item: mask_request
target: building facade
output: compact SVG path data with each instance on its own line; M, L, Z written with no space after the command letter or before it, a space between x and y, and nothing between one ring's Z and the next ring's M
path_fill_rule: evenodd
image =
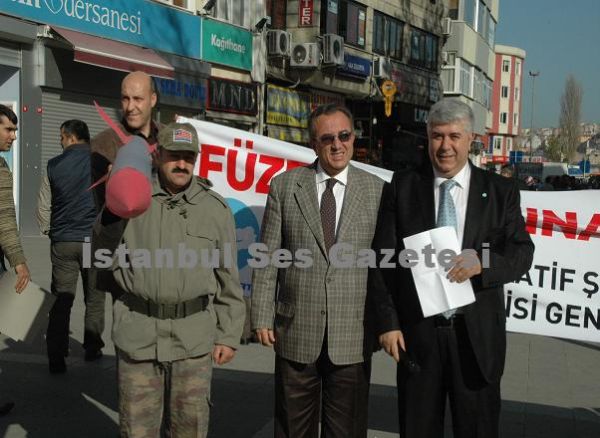
M444 95L458 98L471 106L475 115L475 122L474 131L477 136L471 151L471 158L476 164L480 164L482 152L485 148L487 137L487 129L491 127L492 90L495 77L495 56L494 52L496 28L498 21L499 0L449 0L449 16L451 20L451 29L450 36L443 48L443 55L444 65L442 69L441 77L444 88Z
M441 62L441 48L444 42L442 20L448 9L441 0L421 0L401 3L381 0L367 0L360 2L352 0L291 0L287 1L267 0L267 14L271 16L272 27L267 36L266 134L272 137L307 145L308 141L307 119L311 109L322 103L333 102L345 103L354 114L357 138L355 144L355 159L392 169L414 166L422 161L426 150L426 123L428 110L441 96L439 73Z
M263 0L166 0L162 1L132 0L100 0L51 2L39 0L14 0L0 3L0 102L10 105L19 117L19 136L10 152L3 154L14 172L14 194L21 231L25 235L38 235L35 213L40 180L48 160L62 152L58 136L60 124L67 119L78 118L87 122L92 136L107 127L93 106L96 101L114 119L120 119L120 82L129 71L144 70L154 78L159 97L154 117L163 123L172 121L176 115L206 119L257 132L261 129L260 87L264 80L264 69L257 68L255 47L261 38L254 25L266 14Z
M522 124L522 97L524 62L526 55L525 51L521 49L497 44L495 48L495 80L493 85L492 106L492 121L491 126L488 130L488 137L486 155L487 165L496 167L509 162L510 151L515 150L517 138Z

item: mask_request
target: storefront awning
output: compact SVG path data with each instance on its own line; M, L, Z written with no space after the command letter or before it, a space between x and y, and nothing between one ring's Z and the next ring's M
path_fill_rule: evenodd
M93 36L53 26L52 29L69 42L73 47L75 61L83 63L126 72L137 71L143 71L153 76L168 78L174 78L174 67L162 58L153 50L125 43Z

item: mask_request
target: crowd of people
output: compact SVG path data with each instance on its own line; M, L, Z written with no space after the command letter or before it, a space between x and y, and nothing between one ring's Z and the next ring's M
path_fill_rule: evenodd
M253 271L250 325L259 343L275 350L275 437L326 437L366 438L372 354L381 347L397 364L398 421L403 438L442 438L445 406L449 399L455 438L498 437L500 407L500 382L504 367L506 344L503 284L519 279L531 266L534 248L521 215L518 183L475 167L467 158L473 135L474 116L469 106L455 99L443 99L431 107L427 127L430 164L419 169L396 172L390 184L350 164L355 140L353 116L346 107L334 103L316 108L308 119L310 142L317 156L312 164L287 171L272 178L259 241L272 251L309 252L311 267L293 263L283 269L274 263ZM246 312L235 259L236 230L233 215L226 201L211 188L211 182L192 174L200 146L194 126L177 123L162 126L151 119L157 96L152 79L143 72L127 74L121 85L122 121L91 139L84 121L68 120L59 128L63 153L48 162L38 203L40 229L50 237L54 302L46 335L49 370L53 375L67 372L65 357L72 352L69 347L69 319L79 275L84 282L85 312L84 357L91 362L102 357L105 299L110 294L113 307L112 340L116 349L119 426L122 437L207 436L212 367L232 361L239 347ZM423 313L411 271L401 265L386 269L384 255L389 251L397 255L405 251L403 238L438 227L453 227L462 252L451 259L446 275L449 282L471 283L476 301L429 317ZM89 190L93 182L108 179L127 168L116 157L132 139L143 141L153 152L147 205L142 213L128 218L107 207L109 194L102 183ZM22 292L30 276L19 242L14 215L10 170L0 161L1 247L17 274L16 292ZM182 249L193 251L217 251L216 266L184 266L154 263L143 255ZM374 265L350 269L335 265L333 253L340 242L356 250L375 250ZM0 140L5 151L13 143L17 117L0 106ZM90 241L93 255L99 250L112 255L107 266L84 267L83 252ZM482 247L489 244L489 265L482 262ZM0 414L10 411L11 405L0 406Z
M581 190L593 189L594 190L600 189L600 175L592 175L586 178L578 178L574 176L565 174L559 175L548 175L542 180L538 177L526 174L522 175L518 175L513 164L504 164L500 170L500 174L506 177L512 177L517 179L520 190L535 191L558 191Z

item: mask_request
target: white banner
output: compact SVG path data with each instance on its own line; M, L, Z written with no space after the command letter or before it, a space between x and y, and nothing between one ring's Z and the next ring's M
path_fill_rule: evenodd
M600 215L598 211L600 190L570 192L522 192L522 210L527 222L528 230L536 246L533 267L519 282L506 285L507 329L511 331L590 341L600 342L600 278L598 271L600 263ZM226 198L233 211L236 222L240 277L246 296L251 293L251 272L248 266L248 246L259 240L259 232L270 181L273 176L297 166L312 163L316 158L314 150L297 145L212 123L179 117L179 121L191 123L197 128L200 142L200 152L195 173L210 179L216 191ZM392 172L373 166L352 162L357 166L390 181Z
M536 247L532 268L519 282L506 284L505 293L508 330L513 331L596 342L600 342L600 228L600 191L595 190L579 191L541 192L521 191L521 207L527 223L527 228Z

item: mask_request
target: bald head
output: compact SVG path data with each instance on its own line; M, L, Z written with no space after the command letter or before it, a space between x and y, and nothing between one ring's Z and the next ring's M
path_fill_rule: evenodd
M149 136L151 128L151 122L152 110L156 104L157 100L153 79L145 72L137 71L129 74L123 79L121 86L121 102L124 119L130 129L141 131L145 136Z

